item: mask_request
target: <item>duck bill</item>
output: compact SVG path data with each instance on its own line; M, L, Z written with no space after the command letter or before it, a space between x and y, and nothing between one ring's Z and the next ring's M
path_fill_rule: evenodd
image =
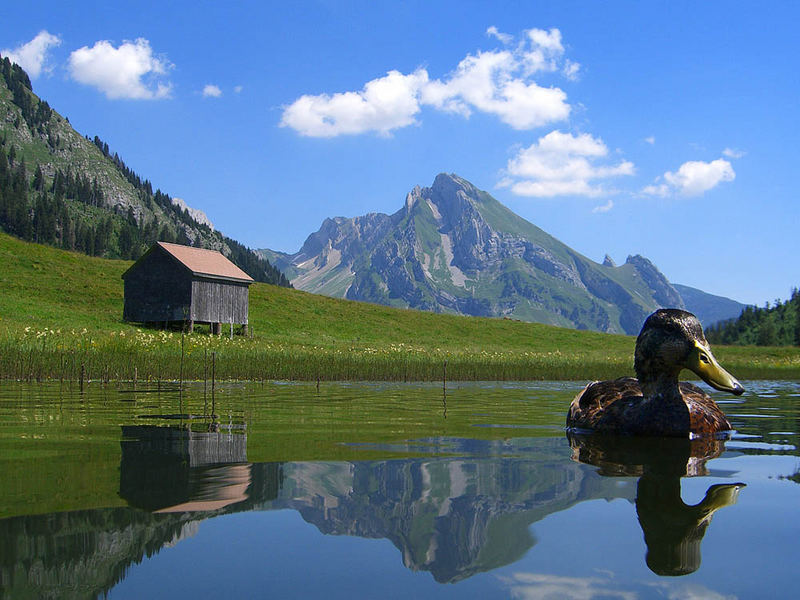
M731 374L721 367L709 349L699 344L697 344L690 354L686 366L700 377L708 384L718 390L732 393L736 395L740 395L745 391L743 387Z

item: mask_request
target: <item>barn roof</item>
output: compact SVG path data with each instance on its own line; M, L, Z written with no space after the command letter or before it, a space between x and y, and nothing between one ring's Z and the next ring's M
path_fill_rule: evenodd
M253 279L218 251L202 249L183 245L164 242L157 242L135 263L123 274L123 278L146 256L159 247L186 268L194 275L208 277L226 279L249 283L253 282Z
M209 250L165 242L156 242L159 246L175 258L186 267L195 275L201 275L253 282L254 280L217 250Z

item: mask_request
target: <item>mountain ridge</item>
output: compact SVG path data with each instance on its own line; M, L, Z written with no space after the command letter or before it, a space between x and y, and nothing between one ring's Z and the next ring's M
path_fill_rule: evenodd
M649 260L637 254L630 257L619 267L610 258L598 264L508 209L497 200L458 175L439 173L430 187L416 186L407 194L403 206L394 214L372 213L352 218L338 217L325 219L319 230L311 234L296 254L281 253L266 249L258 251L288 275L295 288L326 295L402 307L479 316L506 317L583 329L632 334L637 333L646 315L662 306L691 309L680 293Z
M137 259L155 241L169 241L220 251L258 281L288 286L287 281L278 270L250 249L215 230L203 213L153 187L151 183L134 172L96 136L93 141L74 130L67 119L59 114L33 92L30 79L23 69L0 55L0 229L22 239L107 258Z

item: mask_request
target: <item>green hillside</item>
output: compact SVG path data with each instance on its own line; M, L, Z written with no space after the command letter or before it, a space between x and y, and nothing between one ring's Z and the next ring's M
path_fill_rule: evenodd
M428 348L484 350L518 350L554 351L562 344L579 344L587 350L602 350L610 345L623 351L629 351L630 338L564 329L503 319L471 318L378 306L366 303L336 299L267 284L256 284L250 287L250 324L256 338L280 343L329 347L344 344L368 347L403 343ZM23 241L0 232L0 263L5 267L0 273L0 324L6 332L35 328L87 329L102 334L137 328L122 322L123 290L121 276L132 261L100 259Z
M330 298L257 282L250 289L250 321L252 337L214 337L200 330L184 338L184 378L202 379L210 351L217 352L218 377L240 379L315 379L436 380L444 377L445 361L448 380L555 379L593 379L631 374L633 337L582 331L503 319L445 315ZM180 376L181 334L140 328L122 321L123 289L121 275L131 262L96 258L26 242L5 234L0 235L0 377L77 379L82 365L89 379L176 379ZM739 377L800 377L800 348L722 348L717 352L721 360Z
M90 140L73 129L69 122L34 94L27 73L7 58L0 57L0 230L24 239L95 256L136 259L155 241L166 241L219 250L257 281L289 285L284 276L268 262L238 242L215 231L206 223L200 223L181 205L132 170L98 136Z
M771 307L768 302L764 308L752 306L745 307L738 318L720 322L706 329L707 338L718 343L741 345L780 346L800 346L800 290L793 288L790 299L783 302L777 299Z

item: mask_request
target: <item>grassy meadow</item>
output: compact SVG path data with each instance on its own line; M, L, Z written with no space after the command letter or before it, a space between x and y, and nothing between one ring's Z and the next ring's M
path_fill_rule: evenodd
M88 380L210 380L213 367L216 379L261 380L372 380L417 381L464 380L600 379L631 374L634 338L493 318L475 318L399 309L334 299L256 282L250 289L250 337L212 336L200 327L192 334L143 328L122 322L123 290L121 275L131 262L95 258L24 242L0 233L0 378L27 380L63 379L77 382L82 376ZM800 348L720 347L714 350L723 364L739 378L800 378Z

